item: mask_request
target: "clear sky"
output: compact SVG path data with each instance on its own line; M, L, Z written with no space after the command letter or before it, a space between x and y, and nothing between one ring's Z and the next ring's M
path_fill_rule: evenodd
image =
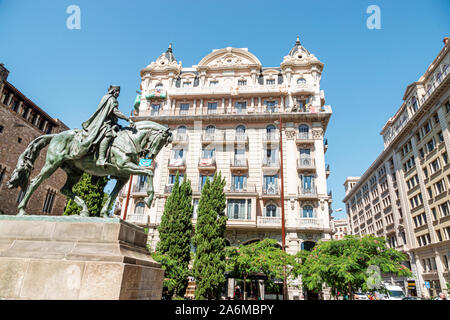
M0 59L10 71L9 81L52 116L60 119L73 129L90 116L110 84L121 85L120 109L128 115L140 83L139 71L160 55L172 41L175 56L186 68L196 64L213 49L228 47L244 47L257 56L265 67L278 66L294 44L298 34L304 46L325 64L320 87L325 91L326 104L332 105L333 113L326 134L329 145L325 161L331 164L331 174L328 180L328 188L333 191L333 209L343 208L345 212L343 182L347 176L360 176L384 148L379 131L401 104L406 86L419 78L443 46L443 38L450 35L450 4L449 0L409 1L392 0L304 1L229 0L225 1L198 0L180 1L109 0L105 1L67 0L0 0ZM81 30L70 30L65 26L69 14L65 12L69 5L78 5L81 10ZM367 29L366 22L368 16L366 10L369 5L377 5L381 10L381 29ZM345 213L335 213L336 217L343 217Z

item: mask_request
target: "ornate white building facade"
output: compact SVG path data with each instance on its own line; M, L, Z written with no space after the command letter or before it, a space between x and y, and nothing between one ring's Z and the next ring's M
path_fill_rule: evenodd
M402 279L406 290L413 294L428 296L435 296L441 291L448 295L446 283L450 281L449 261L450 257L450 166L448 155L450 148L450 78L449 74L450 54L450 39L445 37L443 48L422 76L406 88L402 104L394 116L389 119L381 131L384 142L384 150L361 177L348 177L344 184L346 191L345 202L352 234L372 234L386 238L389 246L407 253L409 257L409 265L415 276L411 279ZM415 281L415 287L408 285L406 280Z
M144 206L146 183L144 178L134 177L127 212L127 220L149 227L149 246L154 249L159 239L157 228L161 220L165 202L170 193L177 172L192 182L194 209L193 223L196 223L196 210L202 187L208 177L219 171L226 180L227 214L228 218L226 236L227 242L231 245L245 244L265 238L275 238L281 243L281 187L280 165L283 160L284 183L286 242L287 251L293 253L303 249L310 249L318 240L331 238L330 215L331 194L327 191L327 178L330 170L325 163L325 153L328 147L324 136L332 112L331 107L325 104L324 92L319 87L324 64L301 45L299 39L278 67L263 67L257 57L244 48L225 48L213 51L192 67L185 68L176 60L171 47L156 60L141 70L141 91L140 104L133 117L134 121L151 120L168 126L173 130L174 141L162 150L154 161L155 171L154 179L155 199L150 209ZM289 299L300 299L302 294L301 289L289 288ZM127 185L120 197L122 218L125 210ZM280 157L280 133L282 138L283 153ZM281 134L279 130L280 116L282 124Z

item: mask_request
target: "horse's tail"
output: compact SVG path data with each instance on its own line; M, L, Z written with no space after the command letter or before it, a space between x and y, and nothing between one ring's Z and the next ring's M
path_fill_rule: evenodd
M34 167L34 163L40 152L43 148L47 146L56 134L50 134L48 135L43 135L35 139L31 142L23 153L19 156L16 167L13 172L10 179L7 183L8 190L9 189L15 188L20 186L22 190L26 190L29 180L31 172Z

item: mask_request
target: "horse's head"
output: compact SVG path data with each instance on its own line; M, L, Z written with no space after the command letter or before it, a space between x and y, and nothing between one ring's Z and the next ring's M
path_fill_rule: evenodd
M166 126L150 121L141 121L136 123L136 129L139 131L144 131L145 135L141 142L141 147L143 151L149 158L154 159L159 152L162 148L172 142L173 138L170 129Z

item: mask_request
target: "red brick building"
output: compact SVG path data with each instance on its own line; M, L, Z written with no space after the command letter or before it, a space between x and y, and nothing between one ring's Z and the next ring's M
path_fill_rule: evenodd
M18 204L24 195L19 188L8 190L6 185L14 169L19 156L33 139L44 134L61 132L70 129L59 120L51 117L11 84L7 80L9 71L0 63L0 214L16 214ZM51 177L43 182L32 196L27 208L28 214L41 215L62 215L67 200L59 191L66 181L66 174L59 168ZM44 163L47 146L41 152L35 164L30 180L38 174Z

